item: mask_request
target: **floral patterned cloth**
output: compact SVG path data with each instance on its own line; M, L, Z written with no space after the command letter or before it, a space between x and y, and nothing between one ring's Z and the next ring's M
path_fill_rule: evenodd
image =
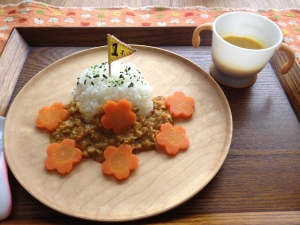
M250 9L207 8L202 6L180 7L171 7L151 6L138 8L122 7L101 8L91 7L85 7L81 8L77 7L58 7L30 0L26 0L18 4L0 5L0 52L2 52L11 32L14 27L39 26L47 27L56 26L74 27L85 26L95 27L110 26L196 26L202 23L214 21L215 18L224 13L232 11L246 11L256 13L267 17L276 23L281 29L286 42L295 52L297 61L300 62L300 13L299 9L258 9L256 10Z

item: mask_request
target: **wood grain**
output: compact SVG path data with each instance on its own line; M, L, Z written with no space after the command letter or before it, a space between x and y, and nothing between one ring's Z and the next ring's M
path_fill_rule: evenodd
M12 33L10 38L0 58L0 88L1 92L0 101L0 116L4 115L12 94L25 60L28 52L29 51L29 47L20 34L15 30Z
M19 32L29 45L35 47L45 47L49 46L62 47L70 47L74 46L89 47L107 45L107 38L106 34L110 33L126 43L131 44L136 44L152 46L191 46L191 39L193 32L196 27L182 27L147 27L145 30L145 27L101 27L97 28L81 27L70 28L56 27L48 28L50 27L43 27L39 28L35 27L30 28L24 27L17 28ZM211 31L203 31L201 34L201 45L211 45Z
M290 102L299 121L300 123L300 78L299 73L300 75L299 63L295 62L291 70L288 74L284 75L280 73L281 69L280 65L283 65L285 61L286 63L287 61L287 57L283 52L279 51L277 51L274 55L270 61L282 86Z
M259 224L272 225L288 224L291 225L298 225L300 216L298 211L288 211L286 212L270 212L236 213L227 213L205 214L191 214L184 216L178 214L170 215L170 218L166 217L158 216L150 219L137 221L125 222L121 224L124 224L136 225L143 224L170 225L185 224L210 224L214 225L221 224L232 224L255 225ZM38 219L31 219L30 217L26 217L26 224L38 225L43 224L51 225L56 224L96 224L108 224L106 223L79 220L68 216L65 220L63 216L59 215L50 216L45 220L37 218ZM12 221L6 220L1 223L7 225L15 225L16 223ZM31 208L31 210L38 210L38 208ZM19 223L22 224L24 220L20 220ZM43 217L43 211L39 211ZM121 223L108 223L111 224L119 224Z

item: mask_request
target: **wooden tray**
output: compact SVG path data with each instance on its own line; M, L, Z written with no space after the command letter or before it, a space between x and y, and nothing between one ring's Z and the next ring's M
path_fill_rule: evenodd
M260 74L256 83L251 88L241 89L234 89L221 86L229 102L233 116L233 138L229 153L224 164L213 180L200 192L187 202L166 213L135 223L169 223L184 221L199 222L216 221L232 223L250 221L255 224L271 221L285 223L299 219L300 215L299 144L299 138L300 129L296 116L299 118L299 107L296 94L291 97L287 93L297 93L299 66L295 63L293 70L282 78L294 81L288 83L290 88L287 92L277 78L279 69L285 60L285 56L279 52L274 55L271 61ZM5 115L10 103L28 80L38 72L53 62L72 53L89 48L106 44L106 33L111 33L128 43L156 46L175 52L193 61L207 72L211 62L210 54L211 32L201 32L203 46L197 49L191 48L191 37L194 27L166 27L160 28L148 27L146 28L21 28L15 29L0 60L0 92L3 93L0 98L1 115ZM11 217L3 224L28 223L37 224L44 223L85 224L86 222L61 214L42 204L30 195L19 183L9 170L9 177L13 195L13 211ZM294 103L288 101L286 96L295 99Z

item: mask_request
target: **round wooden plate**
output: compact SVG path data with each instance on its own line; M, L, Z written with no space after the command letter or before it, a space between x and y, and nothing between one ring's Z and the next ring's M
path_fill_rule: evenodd
M171 209L188 200L206 186L210 180L214 177L222 165L228 153L232 136L232 120L230 108L226 98L218 85L210 76L194 63L178 55L158 48L135 45L138 51L132 55L120 60L134 63L144 75L153 88L153 96L167 96L172 94L176 91L181 91L195 99L196 103L193 118L175 120L175 125L181 125L186 129L190 144L188 151L183 151L173 157L168 156L162 151L150 151L138 153L139 161L139 167L133 171L128 179L120 182L113 177L103 175L101 165L91 159L85 159L77 165L69 175L60 175L55 172L48 172L44 166L44 161L47 156L46 149L49 144L49 133L36 128L35 123L38 111L42 107L58 101L68 103L72 98L71 92L76 84L76 78L87 68L95 64L107 61L107 46L94 48L68 56L52 64L41 71L27 83L14 100L7 115L4 134L5 152L10 169L22 186L34 197L51 208L65 214L84 219L100 221L126 221L144 218L159 214Z

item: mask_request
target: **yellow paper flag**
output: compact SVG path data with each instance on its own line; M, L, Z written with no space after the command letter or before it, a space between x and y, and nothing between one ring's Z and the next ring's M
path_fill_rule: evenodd
M108 48L108 60L109 64L114 61L119 59L130 55L135 52L136 52L136 49L121 41L112 35L108 34L107 36Z

